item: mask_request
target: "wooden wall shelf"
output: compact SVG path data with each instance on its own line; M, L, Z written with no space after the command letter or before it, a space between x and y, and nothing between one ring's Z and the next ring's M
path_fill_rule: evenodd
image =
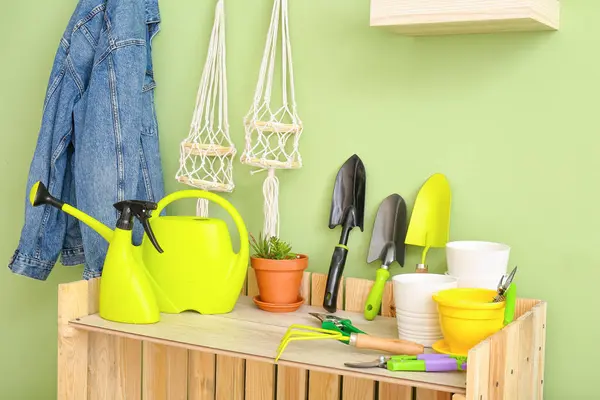
M398 33L413 36L460 34L529 31L558 30L559 24L560 4L558 0L371 0L370 26L387 27Z
M277 345L291 323L319 326L307 312L324 312L321 306L327 275L305 273L301 293L307 303L294 313L278 314L263 312L252 303L251 296L258 293L254 272L250 268L244 292L250 296L241 296L231 314L203 315L192 312L177 314L163 314L159 323L148 325L121 324L104 320L97 315L100 279L63 284L59 286L58 335L58 400L125 399L162 400L325 400L476 400L514 399L541 400L543 396L546 302L518 298L515 321L471 350L468 356L468 371L443 373L393 372L378 368L357 370L345 367L344 361L371 361L378 353L357 349L336 341L291 342L278 362L274 364ZM349 317L356 326L372 334L385 337L397 337L395 318L391 317L394 291L390 281L385 288L380 317L370 322L363 318L362 308L373 282L365 279L345 278L341 284L337 315Z

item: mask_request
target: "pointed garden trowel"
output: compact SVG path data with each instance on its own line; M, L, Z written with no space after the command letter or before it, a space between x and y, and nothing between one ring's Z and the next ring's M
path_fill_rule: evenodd
M428 251L431 247L438 248L444 248L449 239L451 192L449 184L446 177L440 173L436 173L430 177L422 186L417 196L410 220L405 243L409 245L420 246L424 248L422 254L421 263L417 265L417 272L427 272L426 256Z
M392 194L383 200L379 207L377 214L371 239L367 262L371 263L379 258L382 263L376 274L376 280L365 302L364 315L367 320L373 320L379 312L381 305L382 297L385 285L390 275L389 271L389 267L395 260L403 267L405 254L405 243L407 219L407 213L405 201L399 194Z
M364 166L360 158L355 153L341 167L337 175L334 188L330 214L329 228L332 229L342 224L342 230L339 242L336 246L333 253L328 274L323 303L323 307L332 314L336 311L337 300L339 287L345 264L348 251L347 243L350 231L358 226L362 232L364 228L364 215L366 174Z

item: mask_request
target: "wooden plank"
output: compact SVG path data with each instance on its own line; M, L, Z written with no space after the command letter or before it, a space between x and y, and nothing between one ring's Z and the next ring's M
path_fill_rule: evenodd
M535 342L534 347L534 375L535 379L533 386L535 395L534 399L543 400L544 367L545 353L546 329L546 318L547 302L541 302L532 309L533 313L533 325Z
M142 395L144 400L158 400L166 398L176 400L187 400L188 353L185 349L148 342L143 342L143 376Z
M534 317L535 329L537 330L539 337L538 356L538 378L537 383L538 387L537 400L544 400L544 376L546 353L546 314L548 305L545 301L541 301L535 308L533 312Z
M89 336L88 332L79 330L70 325L69 321L98 312L97 300L99 287L97 279L86 281L85 280L64 284L60 284L58 288L58 324L57 387L57 400L87 400L88 373L88 342Z
M412 400L414 388L410 386L392 384L385 382L379 382L378 387L378 400ZM393 292L393 284L391 281L386 283L382 300L381 313L382 316L391 316L395 317L395 310Z
M443 392L426 389L419 388L416 392L416 400L451 400L452 394L447 392Z
M216 355L209 353L191 350L188 353L188 396L189 400L204 400L209 399L211 400L215 398Z
M519 360L518 356L519 340L519 322L515 322L510 324L503 329L505 338L505 350L503 355L504 359L503 384L503 398L508 399L518 399L518 374Z
M519 324L518 372L518 400L530 400L534 399L533 381L534 377L533 371L535 354L534 349L534 327L533 314L530 310L518 320Z
M506 331L502 330L489 337L490 348L489 371L489 399L502 399L504 395L504 383L505 361L506 363L505 354L507 351L506 345L507 339Z
M490 367L489 358L490 360L490 340L486 339L470 350L468 354L467 383L466 396L468 400L487 400L488 396Z
M275 391L275 367L272 363L252 360L247 360L245 372L245 396L246 400L273 400ZM251 297L258 295L259 293L255 272L253 268L249 268L247 276L247 295Z
M244 359L240 358L223 356L218 356L216 363L216 400L244 400Z
M89 400L101 399L106 400L116 400L136 398L141 398L142 349L140 340L124 338L101 333L91 332L89 338L88 396Z
M529 311L536 305L540 302L540 300L534 299L521 298L517 298L515 306L515 312L514 319L517 319L524 314Z
M283 365L278 365L277 368L276 378L277 382L276 387L276 398L279 400L305 400L307 396L308 371L306 369L302 368L291 367ZM305 304L310 304L311 284L311 273L305 271L301 285L300 293L304 300Z
M455 394L452 396L452 400L466 400L466 397L464 395L460 394Z
M309 371L308 394L308 399L311 400L336 399L340 399L340 390L341 378L339 375L316 371Z
M308 400L331 399L336 399L340 397L341 376L334 374L315 371L309 371L308 382ZM326 287L327 275L321 274L313 273L311 279L311 305L322 307ZM344 279L342 276L339 288L337 306L338 309L343 309Z
M281 365L279 365L277 371L277 400L305 400L307 395L307 370L302 368L292 367Z
M346 297L344 310L349 311L362 313L364 310L364 305L371 289L373 285L373 281L363 279L351 278L345 279L345 291ZM342 400L361 400L374 399L375 393L375 382L369 379L348 377L344 377L342 388Z

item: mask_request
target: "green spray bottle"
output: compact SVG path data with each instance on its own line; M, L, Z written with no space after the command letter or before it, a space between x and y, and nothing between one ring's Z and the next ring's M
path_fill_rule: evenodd
M145 267L142 258L141 247L132 244L132 231L135 217L141 222L148 237L158 252L163 252L156 240L148 221L153 210L157 208L157 203L134 200L120 201L113 205L120 213L115 229L112 230L97 220L68 204L62 202L51 195L43 183L38 182L32 186L30 194L30 201L33 206L50 205L61 210L85 223L101 235L109 244L100 281L99 314L104 319L121 323L144 324L157 323L160 319L160 314L154 290L157 286Z

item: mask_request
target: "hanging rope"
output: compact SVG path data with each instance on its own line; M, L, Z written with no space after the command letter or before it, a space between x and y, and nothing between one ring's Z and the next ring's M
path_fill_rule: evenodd
M245 135L245 146L240 161L245 164L257 167L261 171L268 170L268 175L263 183L264 205L264 234L270 236L278 236L279 231L278 191L279 185L274 169L296 169L302 167L302 160L299 150L299 142L303 129L302 122L297 113L295 95L291 45L289 31L288 0L274 0L270 25L268 32L252 106L244 119ZM279 33L281 27L281 48L282 104L277 108L271 104Z
M175 178L180 182L200 189L221 192L230 192L234 190L233 175L233 160L236 150L229 136L226 60L224 0L219 0L216 5L214 22L210 39L207 56L197 94L195 107L188 137L180 143L180 166ZM197 215L208 217L208 201L200 199L197 204Z

